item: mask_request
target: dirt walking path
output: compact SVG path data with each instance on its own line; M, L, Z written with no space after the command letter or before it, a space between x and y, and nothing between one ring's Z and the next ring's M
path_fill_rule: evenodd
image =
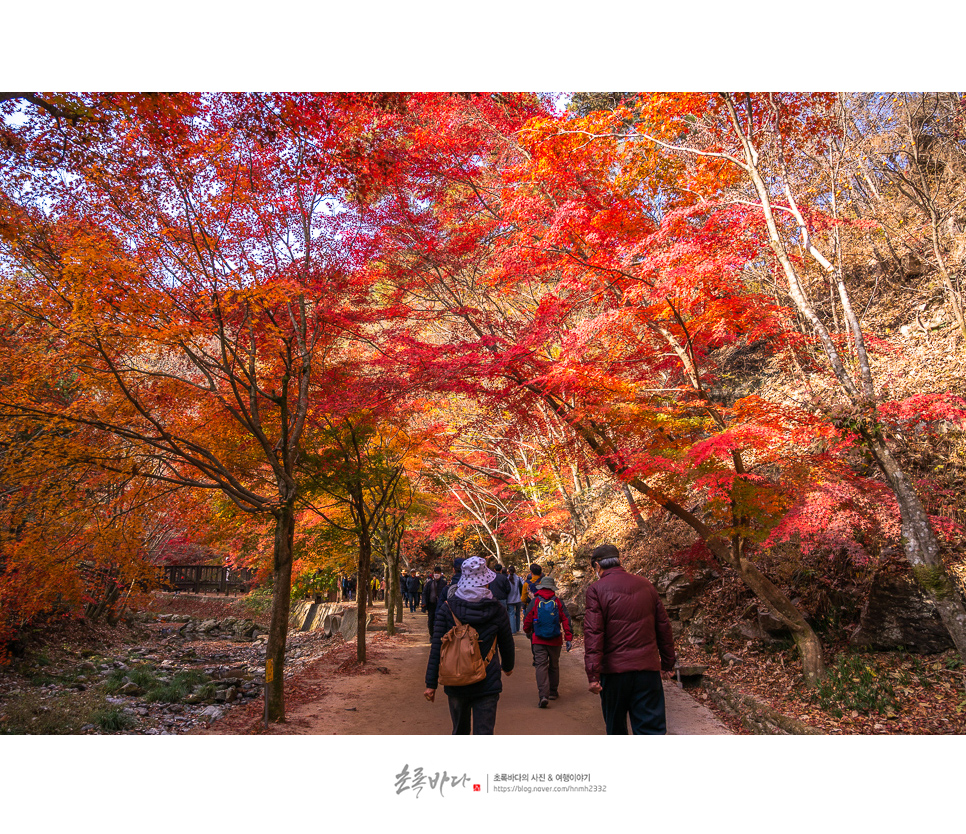
M355 662L355 642L341 646L319 659L287 689L287 721L276 730L288 734L387 735L448 735L452 729L445 695L441 687L433 704L423 698L430 643L424 615L407 618L402 631L391 637L377 629L384 621L384 612L375 607L371 633L367 642L367 663L361 668ZM580 647L561 655L560 699L539 710L529 639L521 632L515 635L516 667L510 677L504 677L504 688L498 705L496 732L501 735L604 735L599 697L588 692ZM706 708L674 684L665 682L669 735L730 734L729 730ZM214 723L206 732L216 734L244 732L238 717Z

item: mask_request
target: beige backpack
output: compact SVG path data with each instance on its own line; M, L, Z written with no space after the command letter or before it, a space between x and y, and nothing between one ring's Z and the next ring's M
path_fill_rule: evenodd
M450 607L455 624L442 638L439 671L439 683L445 686L464 686L483 680L486 675L486 668L494 656L497 641L495 637L490 651L484 660L479 647L479 635L475 628L468 624L462 624Z

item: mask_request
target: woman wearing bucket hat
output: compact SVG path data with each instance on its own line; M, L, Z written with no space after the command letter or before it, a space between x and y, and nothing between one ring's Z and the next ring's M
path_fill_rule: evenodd
M513 637L506 611L493 597L487 586L496 577L481 557L471 557L463 563L459 582L437 609L427 670L425 697L432 702L439 684L440 655L443 636L456 625L456 619L475 628L479 636L479 652L486 658L495 644L497 649L486 667L486 675L481 681L464 686L443 686L448 699L454 734L471 734L488 734L494 734L497 704L502 688L502 673L510 674L514 668L515 652Z

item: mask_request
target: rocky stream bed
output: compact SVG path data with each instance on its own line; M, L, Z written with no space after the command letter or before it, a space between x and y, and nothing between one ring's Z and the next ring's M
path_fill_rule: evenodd
M182 734L219 720L235 706L262 698L267 634L255 621L241 617L193 617L187 614L139 614L123 633L113 632L106 641L93 640L87 648L64 642L50 643L0 672L0 734L136 734L159 735ZM289 635L285 676L289 678L342 640L324 637L321 631L294 632Z

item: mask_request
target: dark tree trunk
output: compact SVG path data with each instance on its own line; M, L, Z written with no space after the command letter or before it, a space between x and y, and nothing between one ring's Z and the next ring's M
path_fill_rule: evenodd
M402 604L400 568L400 556L398 547L390 545L390 551L387 555L386 581L386 594L385 603L387 611L387 629L390 636L394 635L396 623L402 623Z
M405 607L403 603L402 582L400 574L401 568L401 555L397 546L394 570L395 580L395 587L393 603L396 613L395 621L401 624L403 621L403 614Z
M292 562L295 521L294 507L290 504L281 507L276 515L276 522L274 546L273 591L271 618L265 661L271 661L273 669L272 681L267 686L268 718L272 721L283 721L285 717L284 690L284 666L291 597Z
M386 579L385 598L384 602L386 610L387 622L387 632L389 636L395 635L395 611L394 602L396 579L394 568L394 560L391 555L387 555L386 568Z
M620 488L627 502L633 518L638 529L642 531L647 531L646 523L634 498L627 484L621 481Z
M366 590L369 582L372 547L371 538L367 529L363 528L359 534L358 583L360 591L357 595L358 628L357 635L357 659L359 663L366 663L366 626L368 594Z

